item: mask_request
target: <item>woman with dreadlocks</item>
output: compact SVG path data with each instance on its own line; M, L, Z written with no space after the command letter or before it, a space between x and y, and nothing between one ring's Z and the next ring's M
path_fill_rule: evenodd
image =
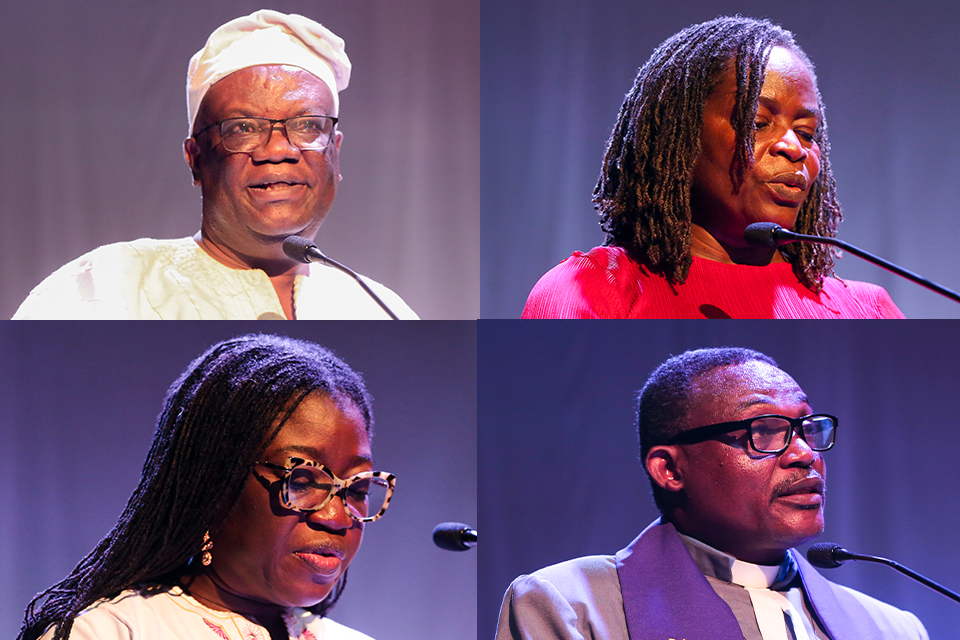
M775 247L750 245L743 236L748 224L770 221L798 233L834 237L842 215L828 158L827 126L812 63L795 42L791 33L762 19L723 17L684 29L660 45L640 71L623 104L609 142L593 199L606 235L605 244L586 253L578 252L542 277L529 296L523 318L883 318L904 316L881 287L835 278L832 253L822 245L796 243Z
M141 481L115 527L66 578L36 597L28 607L19 639L178 640L271 640L297 638L308 640L370 640L367 636L331 621L326 615L344 589L347 568L360 546L364 524L383 516L393 492L394 476L373 469L370 442L373 422L370 399L360 375L326 349L311 343L268 335L248 335L216 344L195 360L169 390Z

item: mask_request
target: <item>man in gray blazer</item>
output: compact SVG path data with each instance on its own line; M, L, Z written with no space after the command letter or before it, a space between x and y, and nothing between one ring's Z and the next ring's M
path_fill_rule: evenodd
M641 455L661 517L616 556L594 556L564 562L515 579L506 593L500 616L497 640L646 640L735 640L835 640L928 639L922 623L913 615L825 579L792 548L822 533L825 483L824 452L834 445L838 420L833 415L814 413L805 394L793 379L764 354L743 348L691 350L664 363L651 375L640 394L637 416Z

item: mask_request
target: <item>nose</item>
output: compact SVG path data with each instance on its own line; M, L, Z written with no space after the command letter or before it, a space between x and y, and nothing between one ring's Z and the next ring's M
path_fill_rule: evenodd
M783 155L788 158L791 162L801 162L805 160L809 152L807 148L802 143L796 132L792 129L787 129L781 138L775 142L773 148L773 153Z
M355 521L347 512L343 501L340 494L335 494L322 509L313 512L308 515L308 520L313 523L320 525L328 529L338 531L344 531L352 527Z
M290 142L284 123L277 122L272 124L269 137L266 143L261 147L254 151L253 156L253 160L261 162L276 162L295 161L299 159L301 151Z
M812 466L814 462L819 456L819 452L815 452L801 435L796 430L791 434L792 438L787 449L781 454L780 459L781 465L791 467L791 466L806 467Z

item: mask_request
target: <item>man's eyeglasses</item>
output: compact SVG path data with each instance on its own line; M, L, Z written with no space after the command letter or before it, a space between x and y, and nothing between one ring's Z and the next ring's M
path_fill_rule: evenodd
M276 125L280 125L283 129L287 140L294 146L302 150L324 150L332 140L338 118L333 116L307 115L283 119L272 119L256 117L229 118L208 126L198 131L193 135L194 139L206 131L218 127L223 148L230 153L249 153L261 148L267 144Z
M797 433L808 445L812 450L822 452L830 449L834 445L838 419L834 416L826 414L813 414L797 418L793 418L777 415L762 415L738 421L727 422L696 428L680 433L669 440L666 444L692 444L705 441L716 436L738 430L746 429L749 435L750 444L758 453L781 454L789 447L793 433Z
M284 466L263 462L256 464L282 472L280 501L285 508L295 511L309 513L323 509L335 495L340 498L348 514L359 522L372 522L383 516L391 500L395 485L395 475L380 471L362 472L345 479L340 479L322 464L292 456L286 460Z

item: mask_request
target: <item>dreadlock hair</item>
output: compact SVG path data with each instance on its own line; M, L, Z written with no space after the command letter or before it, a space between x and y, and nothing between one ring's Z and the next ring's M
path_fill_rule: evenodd
M205 531L214 536L238 501L255 464L300 403L311 393L321 393L342 408L352 405L361 413L367 433L372 436L373 420L370 397L360 375L324 347L311 343L273 335L245 335L216 344L194 360L168 391L150 451L144 464L141 481L112 531L77 566L69 576L38 595L28 605L18 640L35 640L52 624L56 624L54 639L68 638L75 617L92 603L140 584L174 586L193 558L201 553ZM316 614L325 616L345 587L345 575L325 600L310 609Z
M736 136L736 148L730 173L735 190L742 184L745 171L754 164L754 123L771 47L783 46L797 55L814 75L814 65L794 40L793 34L768 21L737 16L722 17L686 28L662 43L639 71L632 88L626 96L606 148L602 169L592 197L606 235L604 244L623 247L635 262L675 284L685 282L692 262L692 247L690 194L693 171L701 152L700 139L705 101L729 71L734 73L737 81L736 106L731 120ZM821 170L801 208L793 232L834 238L842 214L829 161L829 144L823 102L813 77L821 119L814 136L821 152ZM833 254L827 247L806 243L793 243L780 248L798 280L811 291L819 292L824 277L833 275Z
M663 363L652 373L639 393L636 417L637 430L640 447L640 459L646 471L646 457L652 447L665 444L674 436L686 430L701 425L689 425L687 421L692 395L692 385L696 379L719 367L744 364L753 361L759 361L777 367L776 361L760 352L745 348L723 347L691 350L672 357ZM649 478L655 503L662 515L668 515L669 506L665 491Z

